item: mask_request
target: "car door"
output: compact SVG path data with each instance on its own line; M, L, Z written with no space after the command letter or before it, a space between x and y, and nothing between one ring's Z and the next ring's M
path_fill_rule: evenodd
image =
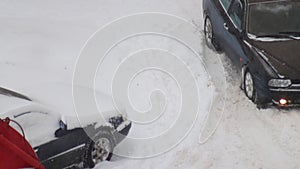
M226 18L224 20L223 26L225 33L224 31L223 38L223 48L226 53L231 59L235 65L239 68L241 68L241 63L244 63L247 58L244 52L243 47L244 44L243 39L243 30L245 26L244 22L246 9L244 0L233 0L230 5L228 9L226 14L227 14Z
M227 12L232 1L233 0L204 0L203 3L204 1L203 7L204 5L204 12L206 16L208 16L211 21L216 40L217 42L221 42L219 44L223 49L223 43L226 36L228 36L227 34L227 30L224 29L224 23L227 16Z

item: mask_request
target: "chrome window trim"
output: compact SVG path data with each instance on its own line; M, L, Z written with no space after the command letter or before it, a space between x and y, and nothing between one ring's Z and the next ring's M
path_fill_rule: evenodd
M300 92L300 89L269 89L270 91L281 92Z
M261 4L265 4L279 2L283 2L287 0L274 0L272 1L259 2L255 2L249 3L249 7L251 5Z
M82 144L80 145L79 145L70 149L65 151L53 156L46 160L51 160L58 157L66 154L75 150L85 147L86 144Z

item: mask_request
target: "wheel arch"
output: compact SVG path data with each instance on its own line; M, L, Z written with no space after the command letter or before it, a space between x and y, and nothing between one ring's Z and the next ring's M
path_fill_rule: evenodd
M114 133L115 133L114 129L112 127L108 126L102 126L98 128L96 133L94 137L93 138L95 139L101 136L102 135L106 135L110 136L113 146L116 146L117 144L117 140Z

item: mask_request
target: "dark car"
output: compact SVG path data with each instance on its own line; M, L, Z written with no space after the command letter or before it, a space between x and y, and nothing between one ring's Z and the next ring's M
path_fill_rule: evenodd
M203 0L203 9L205 21L204 24L204 30L206 41L209 47L216 49L218 51L224 51L238 68L241 73L241 87L244 91L247 97L259 106L263 106L273 104L284 106L299 105L300 101L300 0Z
M34 149L41 163L48 169L58 169L74 167L75 168L93 168L96 163L106 160L109 160L113 152L114 147L118 145L126 136L128 134L131 127L131 122L122 115L114 111L108 112L105 115L107 122L99 122L99 121L85 125L78 124L71 120L65 120L68 119L77 119L77 117L66 117L62 118L62 113L57 113L43 104L17 92L4 88L0 88L0 119L8 117L18 123L22 128L21 130L18 125L12 126L22 134L24 133L26 138ZM73 122L72 128L69 126L69 122ZM95 119L100 119L97 117L91 117Z

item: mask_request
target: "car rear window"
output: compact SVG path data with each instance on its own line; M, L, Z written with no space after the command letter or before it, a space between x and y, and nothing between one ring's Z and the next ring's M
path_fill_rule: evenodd
M248 25L248 33L258 36L262 36L269 35L284 33L294 33L299 35L300 29L300 1L276 1L278 2L271 1L273 2L265 3L252 4L249 6Z

